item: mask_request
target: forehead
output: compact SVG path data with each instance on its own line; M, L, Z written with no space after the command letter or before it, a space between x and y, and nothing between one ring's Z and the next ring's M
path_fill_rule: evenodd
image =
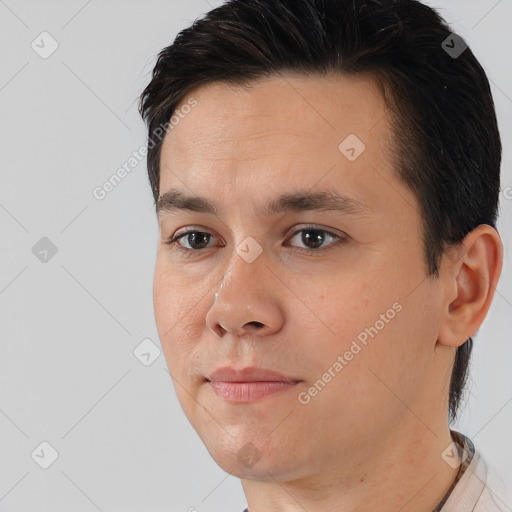
M210 145L215 142L245 141L247 146L254 137L269 137L274 133L292 132L297 136L304 136L313 141L322 141L327 134L335 139L349 133L362 135L373 129L378 122L387 118L383 97L375 81L368 75L343 76L339 75L313 76L308 77L298 74L282 74L250 82L246 85L221 82L215 82L197 88L186 96L177 107L178 112L192 97L198 103L189 114L182 115L178 126L172 127L164 142L164 147L178 145L183 153L193 145L196 155L205 144ZM204 144L197 145L198 140Z
M289 74L266 78L243 85L218 82L199 87L186 96L176 110L193 99L196 103L167 134L163 141L160 164L160 193L175 187L193 194L231 202L258 194L268 196L272 191L277 195L300 185L307 190L319 185L353 197L364 203L378 205L398 195L410 195L393 176L390 151L391 147L392 129L381 92L377 84L368 76L305 76Z

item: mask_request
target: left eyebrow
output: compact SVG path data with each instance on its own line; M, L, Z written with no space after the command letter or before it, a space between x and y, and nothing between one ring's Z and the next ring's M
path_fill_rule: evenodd
M300 191L283 194L268 202L262 209L262 216L275 216L286 213L316 210L321 211L336 211L348 215L362 216L374 213L370 207L354 198L331 191L326 190L313 193L306 191ZM200 196L188 196L176 189L172 189L159 196L156 206L157 214L174 210L185 210L214 215L218 215L218 208L212 201Z

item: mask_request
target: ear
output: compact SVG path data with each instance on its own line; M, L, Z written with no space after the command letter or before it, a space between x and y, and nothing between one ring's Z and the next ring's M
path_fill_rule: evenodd
M500 237L496 230L488 225L482 224L469 233L464 239L454 258L446 257L446 263L447 267L444 276L446 293L444 303L444 308L440 320L440 329L438 339L438 344L455 348L460 346L471 336L475 334L483 322L491 305L501 271L503 259L503 248Z

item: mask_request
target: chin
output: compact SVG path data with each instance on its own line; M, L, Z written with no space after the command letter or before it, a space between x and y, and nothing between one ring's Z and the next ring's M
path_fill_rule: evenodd
M273 440L267 436L261 436L261 440L253 436L254 442L246 441L252 437L236 435L231 436L223 430L216 439L208 438L203 441L209 453L218 466L228 473L240 479L274 482L278 480L287 480L300 476L296 466L298 462L294 456L290 457L286 455L282 440Z
M212 457L219 467L220 467L226 472L240 479L263 481L264 482L274 482L282 479L283 469L268 459L264 460L263 457L252 465L252 461L240 460L237 454L225 454L218 456Z

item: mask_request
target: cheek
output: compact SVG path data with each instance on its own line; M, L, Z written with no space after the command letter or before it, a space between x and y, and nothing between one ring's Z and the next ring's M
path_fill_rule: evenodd
M153 297L155 320L160 341L168 369L172 378L173 386L182 409L191 423L196 424L196 403L198 388L197 383L192 383L188 374L191 362L194 358L194 354L197 348L204 324L204 314L205 304L200 300L204 293L200 293L185 283L181 283L176 278L176 272L165 271L157 263L153 286Z
M308 308L297 310L293 315L301 331L300 339L310 355L311 367L310 378L318 379L337 361L338 356L345 356L346 366L351 368L350 372L343 371L345 377L337 379L338 384L343 381L343 387L356 388L364 392L369 382L377 380L368 369L388 375L397 375L397 365L411 366L411 362L416 359L420 340L416 330L418 310L417 299L410 305L410 297L404 300L403 281L387 278L392 273L369 267L366 272L356 275L346 272L330 273L330 279L314 279L303 285L299 292L304 298Z
M179 290L172 281L170 273L162 271L159 265L157 265L154 276L153 285L153 303L156 323L161 342L164 343L167 337L172 331L179 317L180 309Z
M392 301L388 305L389 301L385 293L377 294L370 275L356 275L352 273L344 272L335 274L329 272L329 277L310 282L310 288L303 287L301 295L307 298L305 301L309 309L309 316L317 321L312 326L324 331L330 340L338 340L338 343L334 342L336 350L344 347L347 341L358 335L367 326L374 323L379 317L380 313L391 307Z
M192 284L182 282L178 279L177 273L166 269L161 265L157 264L155 271L153 285L153 301L155 320L161 344L170 369L177 371L184 371L181 362L188 354L200 335L200 330L204 324L204 312L205 302L208 298L208 294Z
M411 295L392 291L382 296L382 307L372 308L370 314L366 316L366 323L359 332L363 336L365 343L359 343L361 350L350 364L350 372L345 375L349 383L349 388L357 402L368 412L377 409L388 412L383 413L390 421L404 412L403 403L412 404L431 370L436 337L436 319L434 298L425 290L420 287ZM354 337L358 341L358 333ZM396 308L389 307L396 304Z

